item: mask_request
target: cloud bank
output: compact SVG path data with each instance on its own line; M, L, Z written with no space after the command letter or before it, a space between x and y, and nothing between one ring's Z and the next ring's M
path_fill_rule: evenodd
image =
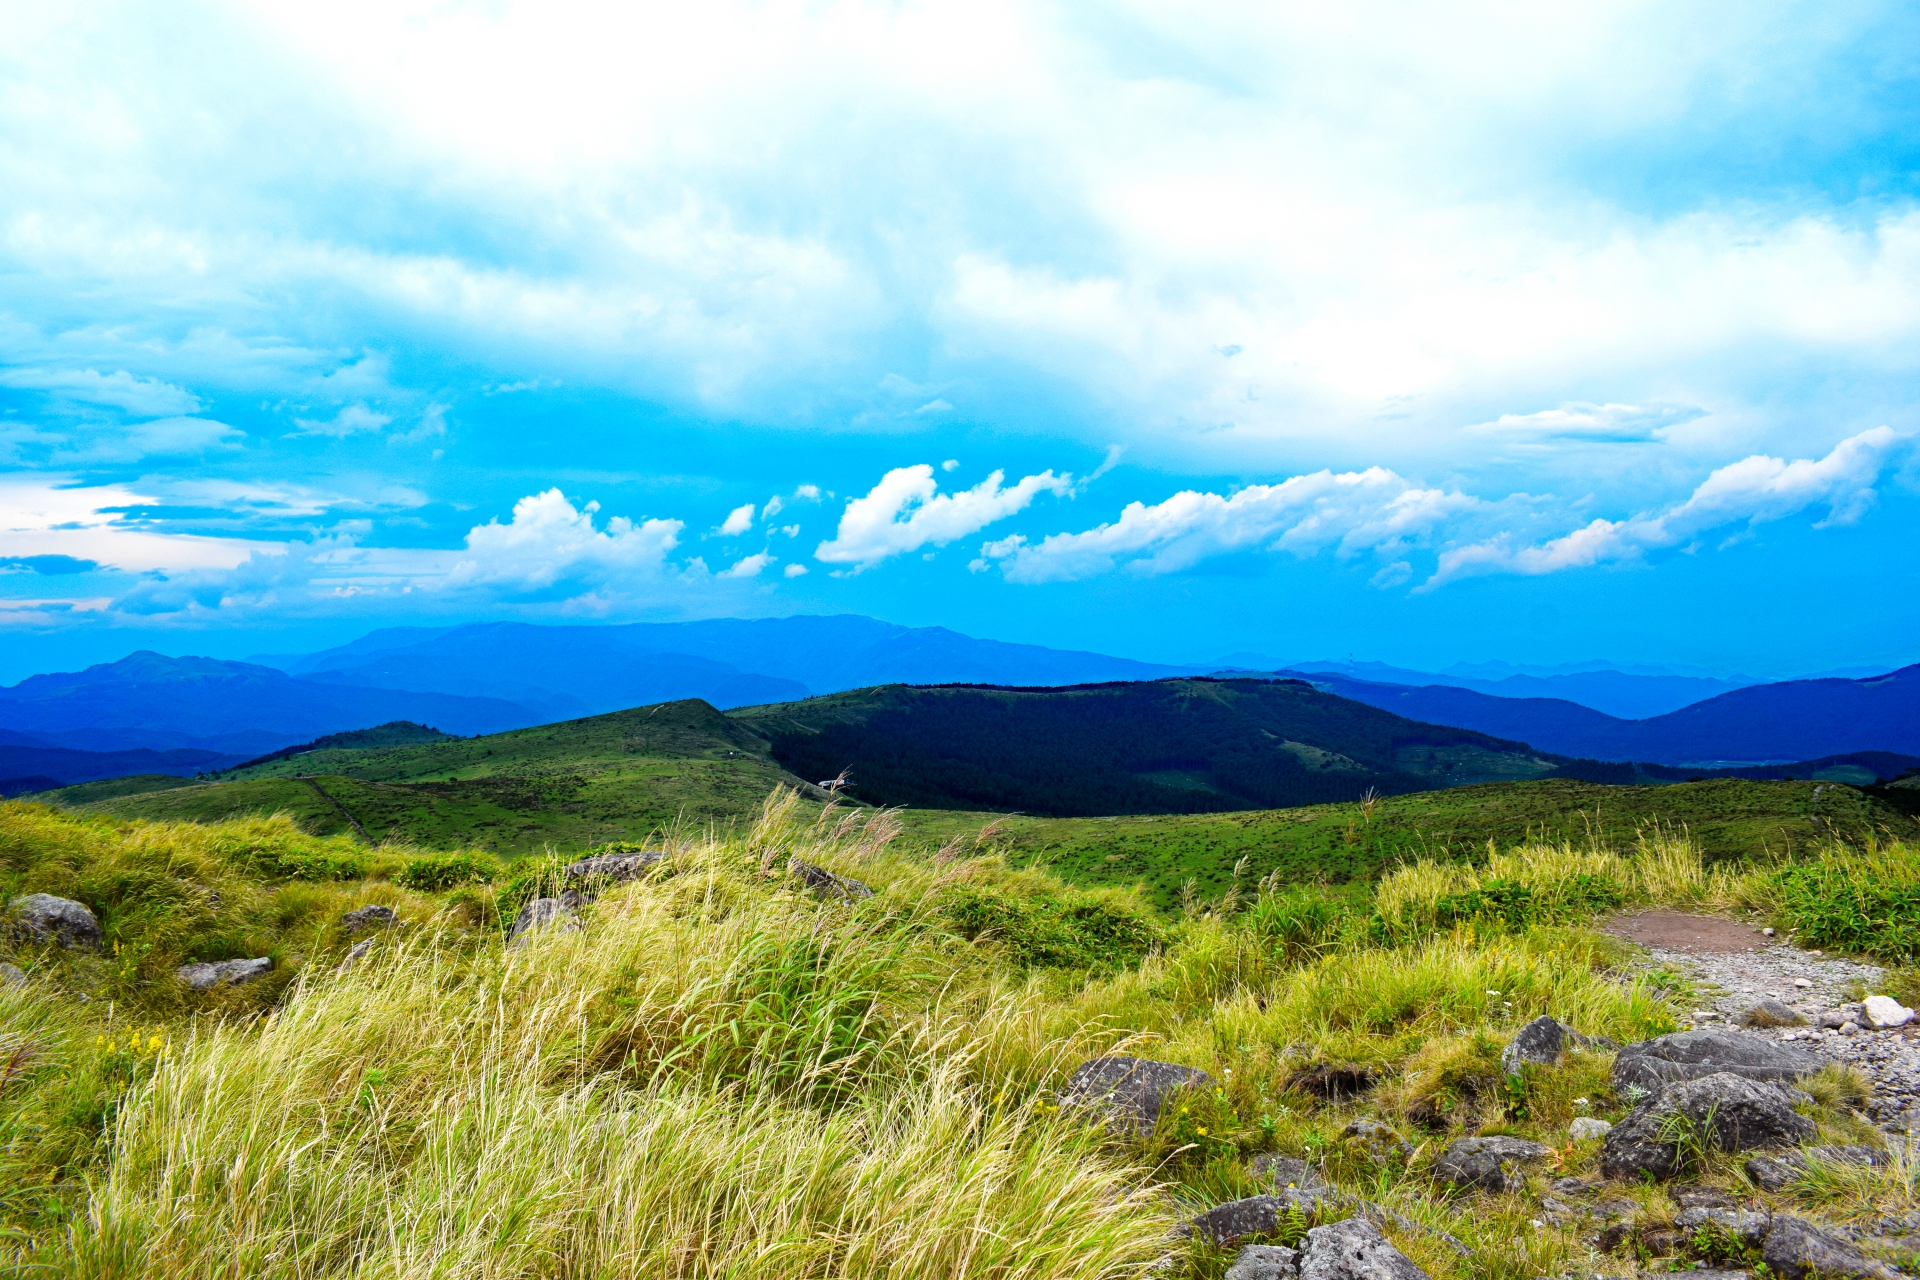
M1004 472L997 470L973 488L941 494L931 464L919 464L890 470L865 496L848 501L835 537L818 545L814 557L829 564L850 564L859 569L870 568L889 558L931 545L939 548L1026 508L1041 492L1064 495L1072 491L1072 476L1046 471L1025 477L1010 488L1003 488Z

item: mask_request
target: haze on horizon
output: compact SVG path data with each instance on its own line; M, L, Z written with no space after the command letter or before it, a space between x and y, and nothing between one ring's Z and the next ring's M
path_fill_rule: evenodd
M583 623L846 612L994 638L1184 663L1243 653L1372 659L1429 670L1458 662L1642 662L1760 675L1906 665L1920 656L1913 548L1920 543L1920 10L1897 4L1451 6L387 4L6 5L0 61L0 682L152 649L226 657L329 646L377 627L496 620Z

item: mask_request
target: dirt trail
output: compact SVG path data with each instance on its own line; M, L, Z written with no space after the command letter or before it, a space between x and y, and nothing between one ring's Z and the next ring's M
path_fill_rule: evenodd
M1920 1131L1920 1023L1891 1031L1847 1033L1817 1026L1822 1014L1854 1008L1864 995L1880 994L1884 970L1878 966L1798 948L1734 920L1669 911L1650 911L1619 917L1602 928L1645 948L1653 962L1691 976L1704 999L1692 1012L1693 1028L1740 1027L1742 1016L1761 999L1773 997L1791 1006L1815 1025L1780 1029L1747 1029L1747 1033L1800 1047L1859 1069L1873 1082L1874 1095L1866 1114L1890 1134Z

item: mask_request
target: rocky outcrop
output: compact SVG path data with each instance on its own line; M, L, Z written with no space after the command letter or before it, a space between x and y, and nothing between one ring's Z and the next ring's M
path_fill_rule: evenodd
M1461 1188L1500 1192L1518 1191L1525 1187L1525 1176L1519 1169L1545 1159L1551 1150L1540 1143L1504 1136L1462 1138L1456 1140L1433 1165L1433 1177Z
M384 928L398 923L397 913L390 907L377 904L373 904L344 913L341 919L342 925L346 932L350 933L369 928Z
M1272 1234L1279 1229L1282 1215L1288 1207L1286 1201L1271 1195L1257 1195L1217 1206L1193 1219L1193 1231L1219 1247L1230 1247L1246 1237Z
M1667 1084L1696 1080L1712 1075L1729 1073L1752 1081L1777 1082L1794 1080L1817 1072L1822 1064L1810 1054L1737 1032L1713 1030L1674 1033L1621 1048L1611 1073L1614 1092L1627 1097L1632 1089L1655 1095Z
M1213 1080L1205 1071L1181 1065L1117 1055L1089 1060L1073 1071L1059 1097L1061 1107L1096 1106L1107 1111L1109 1129L1143 1137L1152 1132L1168 1102L1179 1093L1212 1085Z
M874 892L870 887L855 879L838 875L825 869L795 858L789 865L790 872L818 897L850 901L872 897Z
M1542 1016L1522 1027L1501 1053L1500 1064L1505 1075L1518 1075L1523 1065L1553 1066L1557 1064L1563 1051L1572 1046L1569 1030L1550 1016Z
M631 852L603 854L589 857L569 864L563 870L568 883L579 882L605 884L624 883L636 879L648 869L666 858L665 850L643 850Z
M33 943L52 943L67 949L99 949L103 941L103 933L93 913L81 903L44 893L35 893L13 900L9 907L13 930L22 940Z
M1815 1133L1814 1123L1794 1111L1791 1096L1778 1086L1723 1072L1668 1086L1657 1096L1643 1102L1607 1135L1602 1152L1602 1170L1610 1178L1636 1178L1649 1175L1662 1181L1679 1173L1681 1157L1680 1133L1690 1127L1703 1142L1728 1152L1795 1146Z
M180 966L175 972L177 977L196 991L206 991L221 985L239 985L256 979L271 971L273 964L271 956L248 959L235 959L218 962L202 962Z
M1310 1229L1299 1251L1298 1280L1429 1280L1426 1274L1382 1235L1378 1227L1362 1216Z
M1225 1274L1225 1280L1296 1280L1298 1272L1298 1254L1294 1249L1276 1245L1250 1245L1242 1248Z
M509 933L508 946L523 946L531 934L556 926L567 931L576 930L581 927L578 911L588 900L576 891L568 890L556 898L537 898L528 902L517 915Z
M1786 1280L1804 1280L1816 1276L1824 1280L1893 1280L1901 1274L1887 1265L1864 1255L1850 1243L1827 1233L1799 1219L1784 1215L1776 1215L1766 1238L1762 1254L1770 1275Z

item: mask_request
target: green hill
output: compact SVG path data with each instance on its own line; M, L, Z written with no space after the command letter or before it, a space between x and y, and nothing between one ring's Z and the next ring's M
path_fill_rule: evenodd
M854 794L869 803L927 808L1014 811L1058 816L1210 812L1294 806L1484 782L1538 778L1567 762L1483 734L1414 722L1294 681L1185 679L1047 689L894 685L734 712L734 718L767 737L773 758L799 776L825 780L849 769Z
M778 782L798 783L769 758L765 742L697 699L483 737L435 740L380 748L332 746L245 766L212 780L184 786L172 778L129 793L101 783L46 793L45 801L133 818L210 821L251 814L285 812L314 834L352 834L370 841L401 840L434 848L477 847L508 854L531 852L549 843L563 850L640 837L680 821L726 820L753 810Z

